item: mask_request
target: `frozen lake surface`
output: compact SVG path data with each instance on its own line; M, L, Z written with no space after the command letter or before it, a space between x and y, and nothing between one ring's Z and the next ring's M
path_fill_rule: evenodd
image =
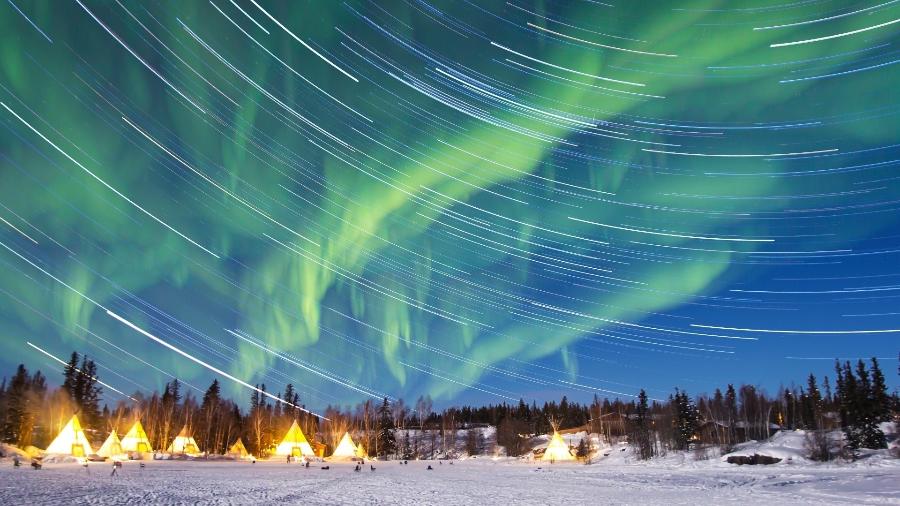
M362 472L355 472L353 463L329 463L330 470L319 469L323 464L311 464L310 468L278 461L241 462L227 461L149 461L142 470L137 462L126 462L118 477L110 477L110 463L91 463L88 470L76 464L47 464L38 472L26 466L15 470L9 459L0 460L0 504L27 505L60 504L402 504L554 504L704 504L900 504L900 460L882 458L868 463L838 464L782 464L771 466L734 466L714 460L697 462L684 458L651 463L628 463L617 459L588 466L577 464L543 464L481 458L454 462L416 461L403 466L396 462L376 462L374 473L367 464Z

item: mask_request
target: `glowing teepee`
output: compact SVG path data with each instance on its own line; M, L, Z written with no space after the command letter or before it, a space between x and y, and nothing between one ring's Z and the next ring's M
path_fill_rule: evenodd
M124 454L121 442L117 435L117 431L114 428L108 437L97 452L99 456L108 458Z
M77 457L86 457L94 452L87 439L76 415L72 417L48 447L45 453L49 454L70 455Z
M332 454L332 458L353 458L358 457L358 448L354 443L348 432L345 432L342 438Z
M570 450L568 445L557 431L554 430L551 440L542 457L542 460L546 460L551 462L562 461L571 461L575 459Z
M184 454L192 455L200 453L197 445L193 437L191 436L187 426L184 426L167 449L167 453Z
M135 422L135 423L122 439L121 442L122 450L126 452L133 452L148 453L153 451L143 427L139 420Z
M277 446L274 455L279 456L292 456L296 457L305 456L315 456L313 450L298 424L295 420L281 442Z
M240 459L249 456L249 453L243 443L240 437L229 449L227 455L231 457Z

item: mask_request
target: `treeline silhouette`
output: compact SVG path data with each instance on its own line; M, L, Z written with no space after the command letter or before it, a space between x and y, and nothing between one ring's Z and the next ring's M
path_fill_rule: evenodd
M805 429L810 458L825 460L841 456L850 458L861 448L885 448L886 441L879 424L897 417L900 407L897 392L890 394L878 360L835 363L834 385L827 375L820 383L811 373L803 386L782 387L774 396L752 385L727 386L710 395L690 396L684 389L676 389L665 399L650 399L643 389L632 399L594 397L590 403L573 402L564 397L558 402L524 402L452 407L435 411L431 398L423 396L410 405L401 399L363 402L348 410L329 406L321 413L329 420L321 420L307 411L293 385L288 384L271 399L264 385L257 385L246 408L223 396L217 379L199 396L176 379L168 382L162 392L138 392L115 403L103 402L103 392L93 360L73 352L63 371L64 383L53 390L39 370L32 374L21 364L12 376L0 382L0 440L24 448L32 445L43 449L74 413L78 414L89 438L100 443L113 428L123 433L137 418L143 423L153 448L165 449L181 428L187 425L202 451L222 455L239 436L254 455L265 457L296 419L311 442L329 454L347 430L371 455L386 458L439 458L462 454L492 454L502 447L508 456L519 456L531 450L530 438L557 430L595 434L605 443L631 442L638 457L647 459L674 451L718 449L722 454L742 442L765 439L780 430ZM590 440L586 439L576 448L580 458L590 454ZM843 437L834 438L835 430L842 429Z

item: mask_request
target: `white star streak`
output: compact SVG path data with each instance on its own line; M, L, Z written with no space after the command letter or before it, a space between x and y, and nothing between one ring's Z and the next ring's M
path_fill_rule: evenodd
M0 217L0 221L1 221L23 236L28 239L35 244L38 245L39 243L24 232L11 223L1 216Z
M92 376L91 378L101 385L133 401L138 402L136 399L130 396L110 385L102 381L97 378ZM68 364L64 361L35 345L30 342L26 341L26 344L31 347L52 359L63 365L67 365ZM76 371L81 374L85 374L79 369L75 368Z
M305 42L296 35L269 13L254 0L250 0L250 2L272 21L293 38L321 59L340 72L355 82L359 83L358 79L353 76L328 59L327 58Z
M813 335L817 334L828 335L857 334L881 334L900 333L900 329L886 329L864 330L802 330L770 329L743 328L716 326L699 324L691 324L692 327L731 331L749 332L753 333L794 334L808 334Z
M349 106L323 89L301 74L272 52L259 42L232 19L214 3L211 0L209 3L234 26L246 36L252 40L255 44L290 71L295 75L314 88L339 104L367 121L372 122L372 120Z
M169 87L179 95L200 111L205 114L205 110L182 92L151 66L125 43L118 35L109 28L86 7L79 0L75 0L78 5L86 12L111 36L125 49L135 58Z
M0 105L4 108L30 129L64 156L76 165L110 190L136 208L157 222L207 253L218 259L219 255L208 249L182 233L172 227L145 209L102 179L76 160L50 140L10 108L4 103L0 101Z
M289 232L313 244L318 245L316 242L308 238L279 222L240 197L236 195L189 164L150 136L126 117L121 117L125 122L137 131L148 140L161 149L181 164L223 192L269 221Z
M126 319L111 311L105 310L108 315L143 335L190 360L214 372L247 388L255 391L275 401L291 406L316 417L322 420L328 421L329 419L304 408L285 401L274 395L258 388L186 352L142 329Z
M271 33L258 22L238 4L233 0L229 0L231 4L239 10L239 11L259 28L268 35Z
M732 158L753 158L776 157L781 157L828 153L840 151L836 148L800 152L780 153L758 154L712 154L706 153L680 152L668 151L643 148L642 151L656 153L684 156L711 157Z
M859 13L876 10L882 7L897 3L898 0L891 0L891 1L857 10L836 15L816 19L784 24L761 27L754 27L753 30L755 31L775 29L798 26L817 23L837 19L854 15Z
M552 67L557 69L592 78L610 82L640 87L646 86L645 84L626 81L594 75L571 69L548 62L526 55L491 41L490 44L501 49L526 59Z
M900 18L894 20L876 25L851 31L816 38L790 42L771 44L770 47L773 48L784 47L817 42L856 34L888 26L900 22Z
M545 32L564 38L591 45L614 50L644 55L665 57L676 58L678 55L635 50L602 44L578 38L541 27L530 22L526 22L527 26Z
M52 39L40 28L11 0L7 0L10 5L34 28L45 38L48 42L53 43Z
M348 382L343 381L308 366L280 352L271 349L266 346L260 344L254 340L249 339L238 333L228 329L223 329L228 333L282 360L319 376L323 378L341 385L345 387L376 399L381 399L385 395L376 394L366 390Z
M571 220L602 227L631 232L662 236L681 238L716 241L753 242L774 242L774 239L768 239L734 238L723 237L701 236L670 233L632 228L614 225L600 223L573 217L567 217Z

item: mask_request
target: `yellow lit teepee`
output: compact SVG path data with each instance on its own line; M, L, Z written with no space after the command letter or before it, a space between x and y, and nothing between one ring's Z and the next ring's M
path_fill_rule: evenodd
M143 427L139 420L135 422L135 423L122 439L121 444L123 451L128 452L133 452L148 453L153 451Z
M335 449L332 455L333 458L353 458L358 456L358 449L350 437L349 432L345 432L337 447Z
M315 454L295 419L281 442L277 446L274 455L279 456L295 456L293 457L307 456L311 457Z
M192 455L200 453L197 445L193 437L191 436L187 426L185 425L167 449L167 452L171 453Z
M66 425L48 447L45 453L49 454L70 455L77 457L86 457L94 452L87 439L76 415L73 415Z
M575 460L567 444L555 429L551 440L542 457L542 460L546 460L551 462L562 461L570 461Z
M227 455L230 457L238 459L248 457L249 453L243 443L241 438L238 438L236 442L229 448Z
M99 456L108 458L124 454L120 440L117 435L117 432L114 428L108 437L97 452Z

